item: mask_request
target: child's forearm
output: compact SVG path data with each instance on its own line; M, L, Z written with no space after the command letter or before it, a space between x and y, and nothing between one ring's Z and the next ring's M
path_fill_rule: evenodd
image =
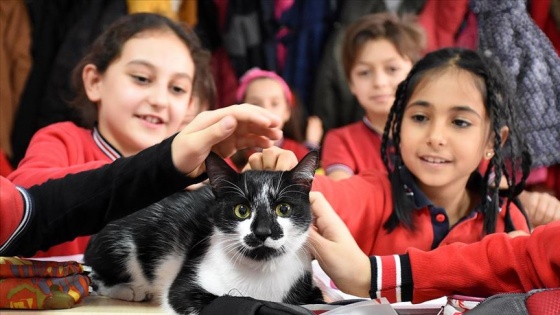
M532 235L510 238L506 233L498 233L487 236L482 241L471 244L457 243L440 247L431 251L423 251L411 248L407 254L398 256L371 257L372 267L372 282L371 291L372 297L376 297L376 291L393 302L410 301L417 303L444 296L458 293L468 295L484 297L503 292L524 292L538 288L560 287L560 277L558 273L560 266L560 252L555 244L560 236L560 221L536 228Z
M95 234L110 221L120 218L149 205L189 185L199 181L204 178L192 179L178 171L172 163L171 154L172 137L131 157L122 158L100 168L66 176L60 179L50 180L40 185L33 186L22 193L24 203L21 218L27 218L17 231L11 226L12 232L18 232L9 244L0 244L0 255L10 256L17 255L30 256L39 250L45 250L54 245L71 240L78 236Z

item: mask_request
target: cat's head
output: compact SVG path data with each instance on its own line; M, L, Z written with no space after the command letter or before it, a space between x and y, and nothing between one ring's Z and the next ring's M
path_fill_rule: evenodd
M255 260L266 260L301 249L307 238L307 232L312 220L312 216L309 199L309 195L314 174L318 164L318 152L313 151L307 154L291 171L249 171L238 173L216 154L211 153L206 160L206 168L210 183L217 202L212 215L217 237L230 252L232 256L239 255Z

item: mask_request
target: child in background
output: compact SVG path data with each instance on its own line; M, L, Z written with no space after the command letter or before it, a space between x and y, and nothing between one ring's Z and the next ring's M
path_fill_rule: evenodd
M473 243L487 234L519 230L530 232L526 215L511 202L523 189L530 168L530 157L522 135L517 130L507 82L498 66L479 53L465 49L451 48L430 53L415 64L405 80L398 87L395 101L391 109L382 141L382 157L389 174L378 171L367 171L337 182L326 176L315 176L312 190L322 192L349 229L362 251L369 255L401 254L411 247L427 250L455 242ZM390 137L395 145L394 160L389 159L388 146ZM490 165L482 176L477 169L483 159ZM498 193L502 177L506 179L507 187Z
M75 104L82 113L82 120L79 126L71 122L63 122L48 126L37 132L31 141L25 157L15 171L8 178L17 185L24 187L40 184L51 178L59 178L71 173L97 168L118 158L133 155L146 148L158 143L179 131L181 124L187 115L193 88L201 73L208 73L201 69L209 66L209 54L203 50L197 37L193 32L160 15L143 13L124 16L107 29L94 43L90 51L75 68L73 81L77 92ZM37 256L54 256L82 254L90 237L80 237L73 241L56 246Z
M352 23L346 31L342 47L342 59L344 71L351 91L365 110L365 116L362 121L329 131L326 135L323 143L321 160L326 174L336 180L346 178L365 170L385 170L380 154L381 139L389 111L395 99L395 94L398 84L404 80L415 62L420 58L425 45L425 40L422 28L409 18L400 18L389 13L369 14Z
M302 114L287 83L279 76L275 73L257 68L252 68L241 77L239 86L236 93L236 98L239 103L248 103L262 107L270 111L280 117L283 124L284 138L274 143L278 147L294 152L298 160L302 158L309 152L309 148L303 144L304 141L301 129L301 119ZM248 149L237 153L231 158L238 169L242 169L247 163L248 156L252 154L257 149Z

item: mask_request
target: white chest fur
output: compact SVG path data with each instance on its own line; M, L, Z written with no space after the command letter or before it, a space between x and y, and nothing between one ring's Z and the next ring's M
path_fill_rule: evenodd
M212 242L211 248L201 262L198 273L199 277L197 281L204 289L216 295L250 296L257 299L281 302L295 282L307 271L311 271L310 257L303 248L295 252L289 252L282 256L269 261L257 262L246 258L238 253L230 257L223 248L212 249L212 246L220 246Z

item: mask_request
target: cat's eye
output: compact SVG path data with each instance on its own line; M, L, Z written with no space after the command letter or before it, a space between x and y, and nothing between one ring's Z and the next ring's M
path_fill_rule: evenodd
M276 206L276 214L280 217L288 217L290 216L292 212L292 206L286 203L282 203Z
M234 213L237 217L241 219L245 219L249 217L251 214L251 210L247 205L241 204L237 204L234 209Z

